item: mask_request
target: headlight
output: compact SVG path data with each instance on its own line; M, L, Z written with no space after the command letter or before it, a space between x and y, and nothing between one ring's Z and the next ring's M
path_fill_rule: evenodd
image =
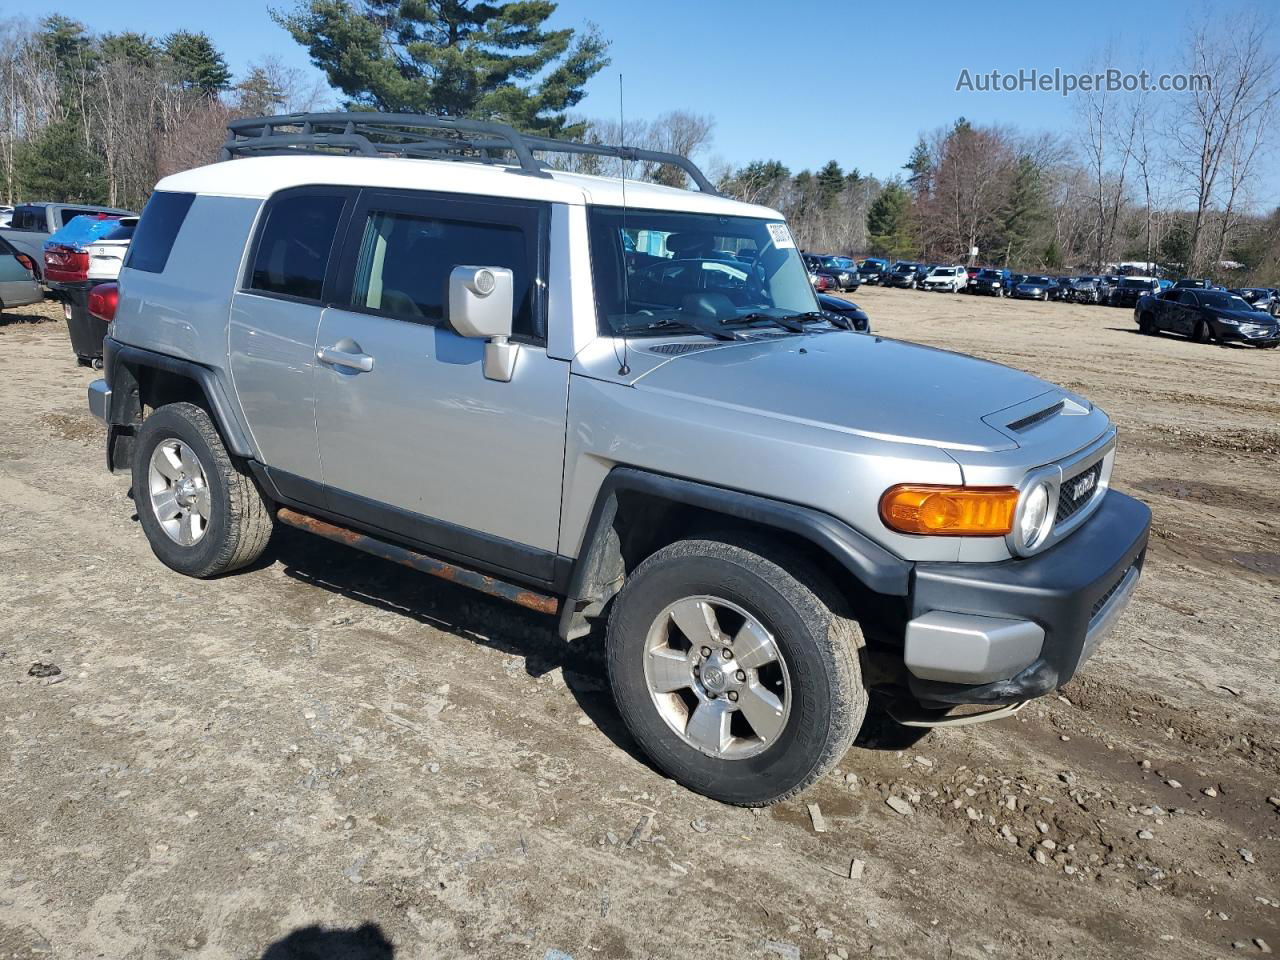
M1218 316L1214 318L1219 322L1229 324L1234 326L1238 326L1243 322L1240 320L1235 318L1224 316Z
M1023 495L1017 526L1017 536L1020 547L1025 550L1032 549L1040 543L1048 533L1051 525L1052 517L1050 513L1050 487L1047 482L1041 481Z

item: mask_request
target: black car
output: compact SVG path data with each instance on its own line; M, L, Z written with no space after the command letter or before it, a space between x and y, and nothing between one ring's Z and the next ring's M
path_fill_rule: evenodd
M825 274L832 278L835 288L845 292L857 290L862 281L858 268L852 259L838 256L806 253L804 257L806 264L811 272Z
M925 269L921 263L900 261L894 264L889 273L881 278L881 284L885 286L905 288L910 289L915 287L921 277L921 271Z
M1280 344L1280 321L1266 312L1255 308L1243 299L1226 291L1176 287L1159 294L1142 297L1135 306L1134 317L1141 332L1150 335L1165 331L1182 334L1200 343L1237 341L1261 347L1275 347Z
M868 315L855 303L839 298L819 294L817 298L820 308L823 312L837 315L849 323L856 332L869 333L871 328Z
M1058 291L1056 282L1050 277L1039 275L1028 275L1013 284L1012 293L1013 298L1030 299L1036 299L1044 301L1058 298Z
M1007 270L988 268L982 268L969 281L966 288L969 293L1002 297L1006 295L1006 285L1010 276Z
M1245 288L1231 289L1229 292L1239 296L1257 309L1266 310L1274 316L1280 314L1280 290L1273 288Z
M1160 292L1159 281L1149 278L1123 277L1117 285L1112 289L1109 301L1111 306L1124 307L1133 307L1141 297L1151 294L1156 294Z

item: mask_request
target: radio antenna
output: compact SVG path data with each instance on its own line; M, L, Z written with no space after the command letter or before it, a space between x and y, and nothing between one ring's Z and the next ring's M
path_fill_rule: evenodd
M623 76L621 71L618 76L619 86L619 144L622 148L620 160L622 212L622 235L619 239L622 271L623 293L623 312L625 316L629 308L629 278L630 266L627 260L626 240L627 234L627 200L626 195L627 163L625 145L625 119L623 89ZM629 345L624 321L622 336L622 353L619 361L618 376L626 376L630 374L630 368L627 361Z

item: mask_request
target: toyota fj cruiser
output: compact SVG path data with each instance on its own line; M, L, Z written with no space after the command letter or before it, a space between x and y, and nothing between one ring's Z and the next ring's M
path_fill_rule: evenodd
M1098 646L1130 599L1144 561L1150 511L1110 486L1117 430L1089 401L1024 373L965 356L849 331L838 316L820 312L793 237L777 211L723 198L685 157L526 137L503 125L426 117L331 114L235 121L221 162L163 179L144 211L119 278L118 302L104 294L97 309L113 317L105 347L105 377L89 387L89 406L106 423L108 468L130 471L139 521L159 560L190 577L212 577L249 564L263 552L275 524L286 523L555 615L566 641L602 635L612 689L626 726L658 767L688 787L733 804L769 804L808 786L844 754L862 723L872 688L885 694L900 718L927 725L949 722L959 704L997 717L1067 681ZM543 157L585 153L682 168L698 191L551 170Z

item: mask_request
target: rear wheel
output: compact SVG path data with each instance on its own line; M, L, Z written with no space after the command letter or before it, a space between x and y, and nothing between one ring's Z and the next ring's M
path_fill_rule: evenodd
M274 527L274 516L250 475L231 459L208 412L190 403L177 403L160 407L145 420L136 439L132 471L133 493L138 517L154 553L165 565L190 577L209 578L250 564L264 552Z
M780 801L812 784L845 754L868 708L857 657L862 633L855 622L839 614L833 589L800 558L784 554L767 545L691 539L668 546L647 559L628 578L611 614L607 639L609 678L626 726L658 768L688 788L729 804L762 805Z

